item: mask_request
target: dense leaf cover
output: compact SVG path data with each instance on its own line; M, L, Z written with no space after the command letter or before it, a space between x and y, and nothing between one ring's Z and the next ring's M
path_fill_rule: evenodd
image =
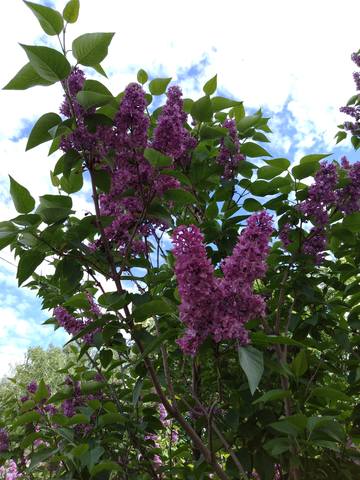
M113 94L102 82L86 77L84 66L106 76L102 65L114 33L89 33L74 39L71 49L76 65L72 66L65 43L66 29L78 19L79 1L69 0L62 15L51 8L25 1L47 35L58 36L60 48L23 45L29 61L4 88L16 90L61 82L65 94L58 112L45 113L35 124L29 136L27 150L50 140L49 154L60 152L50 177L59 194L44 194L37 202L26 188L10 177L10 190L18 216L0 224L0 248L10 246L18 260L17 281L36 291L45 310L54 315L46 322L67 331L78 360L67 363L65 382L50 390L44 379L30 382L16 401L4 402L1 416L0 451L2 478L65 479L262 479L354 479L359 477L359 415L360 369L359 364L360 164L322 154L305 155L295 166L286 158L274 158L263 146L271 131L261 110L248 115L242 102L216 95L217 77L208 80L199 99L183 98L181 89L168 78L150 78L144 70L120 93ZM343 111L356 119L341 126L336 140L340 142L350 130L354 147L359 147L359 97L357 93ZM90 184L92 210L82 218L76 213L76 193ZM35 273L46 262L46 274ZM359 90L359 74L353 76ZM360 67L359 54L352 57Z

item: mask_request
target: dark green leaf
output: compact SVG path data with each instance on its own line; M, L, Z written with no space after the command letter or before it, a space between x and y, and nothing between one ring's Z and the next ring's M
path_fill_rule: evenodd
M152 148L146 148L144 151L144 157L149 161L152 166L157 167L164 167L169 166L173 163L171 158Z
M210 96L211 95L216 91L217 87L217 75L216 75L206 82L203 88L203 90L205 94Z
M263 209L263 208L260 202L259 203L256 199L250 198L249 198L245 200L243 204L243 208L249 212L255 212Z
M159 315L172 312L171 306L163 300L153 300L144 304L137 306L134 310L133 315L136 320L144 320L155 315Z
M51 36L60 34L63 29L63 19L60 13L54 9L27 1L23 1L31 10L37 18L41 26L46 33Z
M52 137L48 131L55 126L59 125L62 121L60 116L55 113L50 112L41 116L34 125L30 133L27 143L26 147L26 151L27 151L43 143L52 139Z
M143 378L138 378L135 385L133 392L133 396L132 400L134 407L137 404L140 396L144 381Z
M196 199L193 194L187 191L179 189L169 189L165 191L163 195L166 200L170 200L174 202L176 206L180 207L185 205L187 204L191 204L196 203Z
M202 122L205 121L211 121L213 113L212 103L209 96L204 96L198 100L193 103L191 110L191 114L194 119Z
M272 155L265 150L265 149L260 146L256 144L251 142L247 142L247 143L242 144L240 148L241 153L245 155L251 157L270 156ZM262 167L265 168L267 167Z
M279 437L281 438L276 438L268 441L264 444L264 448L269 454L273 456L277 456L285 452L290 450L291 445L289 439L286 437Z
M49 81L44 79L37 73L33 67L30 62L23 67L19 71L10 81L3 89L8 90L25 90L34 86L48 86L54 83L53 81Z
M282 399L290 397L291 393L289 390L274 389L267 392L252 402L253 405L261 403L266 403L272 401L282 400Z
M86 109L103 106L108 104L114 100L114 96L105 95L105 94L92 91L81 90L76 96L79 103Z
M109 45L115 33L88 33L80 36L75 39L72 44L72 53L79 63L86 66L93 66L102 62L107 55Z
M345 216L344 221L343 219L342 225L351 231L357 233L355 232L360 232L360 212L356 212Z
M79 0L69 0L65 7L63 11L63 17L66 22L70 23L74 23L77 21L79 13L80 4Z
M67 193L70 194L77 192L82 189L83 183L83 175L81 169L77 170L79 171L72 171L69 176L63 176L60 181L61 189Z
M64 55L57 51L51 48L43 46L33 46L20 44L25 51L29 59L31 66L35 69L36 73L46 80L53 83L65 79L70 74L71 68L70 64Z
M221 110L242 105L242 103L243 102L234 100L219 96L211 98L212 111L215 112L221 111Z
M149 86L150 93L153 95L161 95L165 93L167 87L171 80L171 78L157 78L150 81Z
M18 282L19 286L32 275L35 270L43 261L45 257L44 253L34 250L30 250L22 253L18 264L17 275Z
M305 156L300 159L300 164L318 162L323 159L331 155L332 154L311 154Z
M211 127L207 125L204 125L200 130L200 135L201 139L217 139L222 138L229 133L227 128L217 127Z
M277 176L282 173L283 170L272 166L264 166L258 169L258 178L269 180Z
M240 365L245 373L248 380L250 390L252 395L253 395L255 391L258 386L264 371L263 353L251 346L238 346L238 352Z
M112 413L108 413L104 414L99 417L99 426L102 426L116 424L125 424L126 422L126 418L122 415L119 413L114 413L116 412Z
M30 212L34 209L35 205L35 201L27 189L17 182L9 175L10 181L10 193L15 207L18 212L25 214Z
M120 465L112 461L108 460L109 461L103 461L99 463L91 469L91 477L93 477L97 474L104 471L109 471L113 472L121 470Z
M17 238L17 234L18 230L13 223L9 222L10 221L6 221L4 222L0 222L0 250L4 248L10 244L14 240Z
M308 367L308 363L306 353L307 352L303 349L297 354L293 360L291 367L296 377L300 377L307 371Z
M104 349L100 351L100 360L102 367L106 369L109 365L111 362L113 358L113 354L112 350L108 349Z
M16 417L16 418L13 425L15 426L19 426L24 425L31 423L36 422L41 418L41 416L38 412L34 411L30 411Z
M313 389L311 393L311 395L328 399L329 400L349 401L352 399L351 398L340 390L336 388L326 387L318 387L314 389Z
M313 176L315 172L319 169L319 164L317 161L313 162L305 163L298 165L297 165L293 167L292 172L295 178L300 180L307 177L312 176Z

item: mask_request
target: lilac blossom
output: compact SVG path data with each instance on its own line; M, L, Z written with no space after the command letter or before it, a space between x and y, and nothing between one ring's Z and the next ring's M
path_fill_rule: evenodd
M347 172L348 184L339 191L337 201L337 207L346 215L360 211L360 161L350 164L346 157L343 157L341 162L342 166Z
M356 52L354 52L353 54L352 52L351 58L354 63L360 68L360 54Z
M0 467L0 479L3 480L15 480L23 477L21 473L19 471L18 473L18 468L16 462L12 459L11 459L6 462L6 464Z
M190 133L184 126L187 116L183 109L182 92L178 86L173 86L168 89L167 96L167 102L163 108L158 120L157 126L154 131L153 148L154 148L178 161L182 159L188 151L196 146L196 140L192 137Z
M35 394L38 388L38 385L36 381L34 380L33 380L28 384L27 389L27 391L30 393Z
M235 120L231 119L226 119L224 123L223 122L223 127L227 128L229 132L229 137L233 144L233 149L229 149L226 145L224 140L222 140L220 148L218 157L217 158L217 162L224 167L224 178L229 179L233 177L237 167L240 162L246 158L240 153L240 144L237 131L236 124Z
M0 452L3 452L8 450L9 448L9 436L6 430L2 428L0 428Z

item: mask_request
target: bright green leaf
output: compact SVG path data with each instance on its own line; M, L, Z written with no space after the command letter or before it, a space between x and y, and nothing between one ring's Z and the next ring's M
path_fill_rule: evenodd
M70 23L74 23L77 21L79 13L80 4L79 0L70 0L66 5L63 11L63 17L66 22Z
M10 181L10 193L16 209L19 213L25 214L30 212L34 209L35 205L35 201L27 189L17 182L9 175Z
M211 95L216 91L217 87L217 75L216 75L206 82L203 88L203 90L205 94L210 96Z
M102 62L107 55L109 45L115 33L88 33L80 36L75 39L72 44L72 53L79 63L86 66L93 66Z
M59 12L49 7L33 3L34 2L25 1L24 2L31 10L37 18L41 26L46 33L51 36L60 34L63 29L63 18Z
M48 81L54 83L65 79L70 74L71 68L70 64L63 54L51 48L43 46L33 46L20 44L25 51L29 59L31 65L39 76Z
M242 368L248 380L250 390L252 395L253 395L255 391L258 386L264 371L263 353L251 346L238 346L238 352L240 365Z

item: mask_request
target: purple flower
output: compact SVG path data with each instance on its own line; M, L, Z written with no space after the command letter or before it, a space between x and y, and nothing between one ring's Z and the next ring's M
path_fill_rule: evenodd
M185 324L186 328L184 336L177 342L186 353L194 355L200 345L205 339L210 332L214 310L214 301L217 289L213 266L207 257L205 248L203 235L197 227L193 225L187 227L182 225L173 230L173 242L174 246L173 253L176 259L175 272L177 279L180 297L182 301L180 307L180 320Z
M359 92L360 90L360 72L354 72L353 74L353 78L356 85L356 88Z
M347 172L349 183L339 191L337 201L337 205L339 209L346 215L360 211L360 163L359 161L352 164L349 163L345 156L342 160L342 166Z
M289 233L291 232L291 227L290 223L287 223L283 225L279 232L279 238L283 244L283 245L285 248L291 244L292 242L289 237Z
M229 138L232 142L232 149L227 147L224 140L222 140L220 148L218 157L217 158L217 162L224 167L224 178L230 179L234 176L236 168L240 162L246 158L240 153L240 144L237 131L236 124L235 120L231 119L226 119L224 123L223 122L223 127L227 128L229 132Z
M28 384L27 389L27 391L30 393L35 394L38 388L38 385L36 381L34 380L33 380Z
M0 452L3 452L8 450L9 448L9 436L5 429L0 428Z
M184 126L187 116L183 109L182 92L178 86L173 86L168 89L167 96L167 101L159 117L157 126L154 131L153 148L154 148L178 161L182 159L188 150L196 147L196 140L192 137L190 133Z
M247 329L243 326L250 320L265 314L265 303L262 297L253 293L252 286L255 279L262 278L266 271L266 260L269 250L268 244L273 230L271 218L265 211L250 217L231 256L224 260L222 267L224 274L224 279L215 278L213 266L207 257L202 235L199 229L193 225L187 227L181 226L174 230L173 239L174 248L173 252L176 259L175 269L181 301L180 310L180 319L186 326L185 334L177 342L185 353L195 355L199 347L209 334L217 342L230 339L237 339L241 345L249 342Z
M353 54L352 52L351 58L354 63L360 68L360 54L355 52Z

